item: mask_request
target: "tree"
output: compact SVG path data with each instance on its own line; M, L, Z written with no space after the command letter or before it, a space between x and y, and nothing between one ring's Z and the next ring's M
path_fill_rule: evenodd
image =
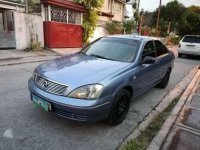
M168 21L168 26L167 33L170 33L171 29L172 22L175 23L179 21L180 17L184 10L184 6L176 0L173 1L168 3L167 4L165 8L164 7L165 11L164 9L165 12L163 14L164 20ZM173 24L174 28L176 24Z
M127 34L131 34L133 32L135 25L135 24L134 20L128 20L123 22L123 26L125 30L125 31Z
M84 28L83 41L85 43L89 43L89 38L93 35L95 28L96 28L99 15L98 14L99 10L102 6L104 1L102 0L76 0L74 1L80 4L85 7L86 11L86 12L83 17L83 30Z
M200 7L196 6L192 6L186 9L181 17L179 25L180 23L181 25L179 27L179 33L181 36L189 34L187 35L195 34L193 35L200 34Z
M111 21L109 23L108 21L105 25L105 29L110 33L108 34L121 34L123 31L123 25L119 22L115 21Z
M107 22L105 25L105 29L109 32L107 33L112 34L117 30L117 23L116 23L112 21L109 21L111 22Z
M173 1L166 4L168 5L165 5L161 6L160 11L160 17L159 26L158 28L161 34L161 36L165 36L171 32L171 31L175 31L180 27L178 26L182 24L179 23L182 15L186 8L180 3L176 0ZM157 10L153 12L153 14L149 14L151 15L152 15L152 19L149 24L151 27L155 27L156 25L156 20L158 12L158 8ZM146 19L149 16L145 16ZM148 13L145 15L149 15Z

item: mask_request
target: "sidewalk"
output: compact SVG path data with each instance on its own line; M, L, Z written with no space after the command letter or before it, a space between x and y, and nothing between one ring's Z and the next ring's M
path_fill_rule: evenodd
M19 64L27 63L38 62L47 61L45 60L53 59L60 56L66 55L80 51L81 48L61 48L57 49L54 49L38 51L33 51L15 50L0 50L0 66L12 65Z
M39 62L55 58L61 55L58 55L60 54L48 50L36 51L36 52L20 50L0 50L0 66L10 65L26 63L33 62Z
M200 70L199 70L196 75L196 79L193 79L193 87L191 83L175 107L171 114L166 121L159 132L150 144L148 150L199 150L200 148ZM189 94L186 92L190 91L190 93ZM174 120L173 122L171 121Z
M70 54L75 53L81 50L81 48L54 48L50 50L54 52L55 52L61 55L66 55Z

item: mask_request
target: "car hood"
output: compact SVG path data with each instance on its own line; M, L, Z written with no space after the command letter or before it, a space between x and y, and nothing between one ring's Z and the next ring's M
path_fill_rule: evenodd
M65 84L70 86L77 87L90 84L98 83L113 74L116 73L122 69L124 69L128 66L130 66L130 63L126 63L122 62L114 61L103 59L101 59L83 54L76 53L66 56L60 57L42 64L37 68L37 72L42 76L54 81Z

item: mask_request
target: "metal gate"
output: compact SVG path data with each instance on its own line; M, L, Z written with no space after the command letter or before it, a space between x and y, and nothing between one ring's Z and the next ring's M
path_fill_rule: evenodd
M0 49L9 49L7 48L11 49L16 48L15 32L14 23L14 16L12 11L4 9L0 9Z

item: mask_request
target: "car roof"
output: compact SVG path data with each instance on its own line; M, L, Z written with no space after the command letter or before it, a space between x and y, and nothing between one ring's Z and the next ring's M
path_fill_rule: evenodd
M158 38L146 36L134 35L109 35L111 36L107 36L105 37L119 38L130 39L143 41L156 40L160 40Z

